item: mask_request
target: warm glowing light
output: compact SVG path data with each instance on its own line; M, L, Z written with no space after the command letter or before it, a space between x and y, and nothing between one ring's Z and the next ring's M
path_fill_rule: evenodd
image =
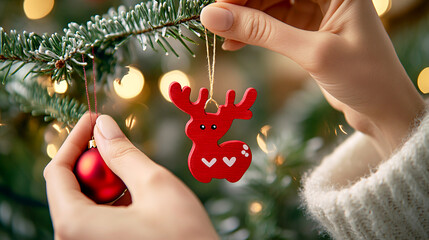
M260 202L256 201L255 201L250 204L249 209L250 213L255 214L257 214L261 212L263 208L262 204Z
M340 124L338 127L339 127L340 131L346 135L348 135L348 134L344 129L343 125Z
M40 19L44 17L50 13L54 6L54 0L24 0L23 6L25 14L27 18L35 20L36 19Z
M278 167L279 166L283 164L285 160L283 156L279 155L278 156L277 155L275 159L275 163Z
M48 95L52 97L55 92L55 88L52 86L48 86L46 90L47 90L48 94Z
M268 152L268 151L267 145L264 139L260 133L258 133L257 138L257 143L260 148L263 152L267 154Z
M391 6L391 0L373 0L373 4L376 10L378 15L381 16L388 12L390 10Z
M272 152L276 150L276 147L272 144L271 143L270 148L267 144L267 140L268 132L271 128L272 127L268 125L264 125L260 130L260 134L259 132L257 136L257 141L258 145L263 152L267 154Z
M66 80L63 80L59 82L57 81L54 82L54 89L56 93L62 94L66 92L68 88L68 84Z
M119 97L126 99L130 99L135 97L140 94L143 89L145 81L143 75L138 69L134 67L128 66L129 70L128 74L124 75L121 80L117 79L113 82L113 86L115 91Z
M171 83L175 81L176 82L180 83L181 86L190 86L190 81L188 77L184 72L178 70L174 70L164 74L160 79L159 83L159 87L162 95L167 101L171 102L169 95L169 87Z
M260 131L264 136L267 136L268 135L268 131L272 128L271 127L270 125L266 125L262 127Z
M425 67L420 73L418 77L417 83L418 87L422 93L427 94L425 93L429 93L429 67Z
M125 119L125 123L126 127L130 130L133 130L131 129L135 126L136 122L136 117L132 114L130 115Z
M53 144L48 144L47 147L46 152L47 150L47 154L50 158L54 158L54 157L56 154L58 150L56 146Z
M51 126L56 130L56 131L60 133L61 131L61 127L57 124L56 123Z

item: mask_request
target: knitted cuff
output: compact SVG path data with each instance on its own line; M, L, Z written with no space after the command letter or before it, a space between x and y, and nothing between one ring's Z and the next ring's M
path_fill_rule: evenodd
M308 212L313 218L320 222L324 229L337 239L429 239L429 114L426 114L414 132L398 151L387 160L381 163L381 158L371 143L369 138L360 133L356 133L340 146L329 156L308 176L304 178L303 187L301 194Z

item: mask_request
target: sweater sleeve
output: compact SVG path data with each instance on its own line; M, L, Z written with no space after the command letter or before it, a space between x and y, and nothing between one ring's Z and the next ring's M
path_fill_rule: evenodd
M331 154L323 159L322 163L303 179L303 189L301 193L306 208L310 216L320 223L324 229L336 239L429 239L429 114L427 113L422 119L419 125L404 144L388 159L383 161L372 144L370 139L361 133L355 133L350 137Z

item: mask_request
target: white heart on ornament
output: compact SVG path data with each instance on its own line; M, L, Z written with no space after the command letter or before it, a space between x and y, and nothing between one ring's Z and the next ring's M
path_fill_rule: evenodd
M210 162L208 161L204 158L201 159L204 164L210 168L212 166L213 166L216 161L217 161L216 158L213 158Z
M226 162L224 163L230 167L236 162L236 158L235 157L231 157L229 160L227 157L223 157L223 161Z

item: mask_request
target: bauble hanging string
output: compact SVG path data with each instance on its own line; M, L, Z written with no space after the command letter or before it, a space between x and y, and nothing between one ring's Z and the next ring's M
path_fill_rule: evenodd
M218 142L229 129L234 119L250 119L252 116L250 109L256 99L257 93L255 89L251 88L247 89L241 102L234 105L235 97L235 91L229 90L226 95L226 100L224 105L219 105L213 98L214 82L216 39L216 35L214 35L213 46L213 59L210 63L209 43L206 28L205 30L205 36L210 87L209 91L205 88L201 88L198 100L195 102L190 102L190 96L191 88L186 86L182 88L179 83L174 82L170 85L169 92L170 98L177 107L186 113L190 115L191 119L187 123L185 131L187 136L193 141L193 145L188 157L188 166L193 176L199 181L205 183L211 182L212 178L225 179L230 182L238 182L249 167L252 159L252 154L250 148L246 143L235 140L224 142L220 144ZM218 109L216 113L210 113L206 112L206 108L209 102L214 103Z
M82 192L96 203L109 203L119 198L127 188L120 178L115 175L108 167L101 156L98 150L94 139L92 138L89 142L87 150L82 153L82 154L76 162L74 172L79 183ZM90 130L95 123L92 120L92 116L87 77L85 67L83 65L84 80L90 118ZM94 49L92 49L92 58L94 93L95 121L98 116L96 91ZM82 61L85 62L85 57L82 53Z

